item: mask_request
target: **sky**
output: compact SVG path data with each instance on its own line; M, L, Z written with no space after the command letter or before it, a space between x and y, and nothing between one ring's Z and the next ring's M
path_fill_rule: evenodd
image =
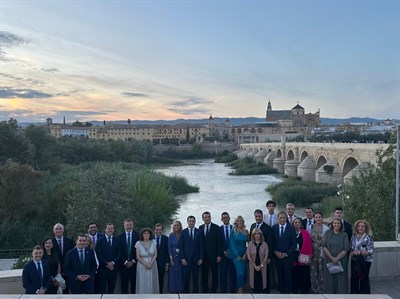
M0 121L16 118L20 122L43 122L49 117L60 123L65 115L66 122L98 120L168 120L181 118L188 119L215 117L264 117L268 99L272 104L272 110L289 110L298 103L308 112L315 113L319 108L321 117L342 118L353 117L400 118L400 0L394 0L298 0L194 1L72 0L24 0L0 0Z

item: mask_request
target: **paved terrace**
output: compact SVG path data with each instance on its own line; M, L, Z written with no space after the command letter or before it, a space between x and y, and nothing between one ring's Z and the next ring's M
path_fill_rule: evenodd
M370 271L371 289L371 295L335 295L331 294L317 295L303 295L287 294L281 295L276 293L277 291L273 289L274 294L252 294L248 293L242 294L176 294L154 295L72 295L23 295L24 291L21 279L22 273L22 269L18 270L0 271L0 299L20 299L37 298L58 299L77 298L100 299L140 299L215 299L247 299L280 298L302 299L311 298L342 299L365 298L400 299L400 241L390 241L388 242L375 242L375 257Z

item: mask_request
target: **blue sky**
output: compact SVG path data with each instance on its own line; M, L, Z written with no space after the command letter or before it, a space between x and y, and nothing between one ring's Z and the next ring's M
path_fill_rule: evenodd
M275 110L290 109L298 102L309 112L321 111L321 117L345 118L350 116L384 118L400 118L400 4L398 0L386 1L301 1L108 1L95 0L79 1L38 1L0 0L0 121L13 117L20 121L44 121L48 116L59 122L64 115L68 121L146 119L205 118L211 115L225 117L264 117L268 98Z

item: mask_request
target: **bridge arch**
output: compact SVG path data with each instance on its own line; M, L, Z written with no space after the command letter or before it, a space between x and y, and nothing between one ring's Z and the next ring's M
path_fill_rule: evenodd
M322 166L327 163L327 160L325 156L321 155L322 156L319 156L317 160L317 164L316 169L318 169Z
M281 158L282 157L282 153L281 149L278 149L277 152L277 158Z
M344 178L352 169L353 169L360 164L359 163L354 157L348 157L345 161L343 165L343 169L342 172Z
M287 160L294 160L294 154L292 150L290 149L287 154Z
M305 158L309 156L308 152L307 151L303 151L301 154L300 162L301 161L302 162Z

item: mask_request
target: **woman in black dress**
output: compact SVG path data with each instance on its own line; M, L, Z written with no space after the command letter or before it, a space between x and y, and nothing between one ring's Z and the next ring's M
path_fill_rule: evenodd
M57 274L61 273L61 268L60 261L58 255L54 252L52 240L51 238L46 238L42 243L43 251L44 251L43 255L42 260L46 261L50 271L52 280L52 285L46 292L46 294L57 294L57 286L58 286L57 282L54 278Z

